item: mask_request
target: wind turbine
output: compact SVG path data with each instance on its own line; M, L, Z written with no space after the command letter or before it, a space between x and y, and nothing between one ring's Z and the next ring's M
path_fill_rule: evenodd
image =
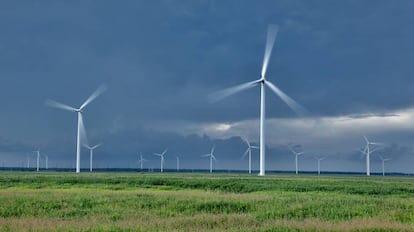
M48 170L48 155L44 155L45 159L45 169Z
M314 157L317 161L317 170L319 176L320 174L320 161L324 160L326 158L322 157Z
M164 156L168 149L165 149L161 154L159 153L155 153L153 154L160 157L161 166L160 169L160 172L163 172L164 158Z
M391 160L390 158L383 158L380 154L379 156L382 162L382 175L385 176L385 162Z
M381 145L380 143L374 142L370 142L367 138L366 136L363 136L366 142L366 145L362 153L366 155L366 175L369 176L370 176L370 154L377 150L378 148L379 147L374 147L372 150L370 145Z
M271 91L272 91L278 96L294 111L299 115L304 115L308 112L300 105L296 101L291 98L275 85L271 82L266 79L266 73L271 53L276 37L278 30L278 25L269 25L267 33L267 37L264 57L261 74L260 78L256 80L232 87L214 93L209 96L211 101L215 102L244 90L246 90L260 84L261 88L260 118L260 169L259 176L265 176L265 109L265 86L269 87Z
M100 143L94 146L91 146L84 144L84 148L85 147L90 150L90 172L92 172L93 166L93 152L94 150L102 145L102 143Z
M213 158L216 162L217 160L213 153L214 153L215 149L215 144L212 148L210 153L208 154L202 155L202 157L210 157L210 173L212 173L213 167Z
M251 146L250 142L246 139L248 138L244 138L244 140L246 143L248 147L242 157L242 160L248 153L249 157L249 174L251 174L251 151L252 147L254 149L259 149L259 147L255 146Z
M76 173L80 173L80 155L81 137L82 135L86 141L86 134L83 121L82 113L86 106L89 104L106 90L106 86L105 85L101 85L98 89L93 92L90 96L79 108L75 108L49 99L46 100L46 104L49 106L77 113L78 118L77 131L77 143L76 164Z
M143 168L143 163L147 161L147 160L143 158L142 153L140 153L140 159L138 160L138 164L140 164L140 169L142 172Z
M178 156L176 156L176 169L178 173L180 169L180 160Z
M303 154L305 153L303 152L296 152L293 148L289 146L289 148L292 152L293 154L294 152L295 158L295 172L297 176L298 174L298 157Z
M27 157L27 167L29 170L30 166L30 154L28 154Z
M35 151L33 152L36 152L37 156L37 162L36 171L39 172L40 160L40 150L38 149Z

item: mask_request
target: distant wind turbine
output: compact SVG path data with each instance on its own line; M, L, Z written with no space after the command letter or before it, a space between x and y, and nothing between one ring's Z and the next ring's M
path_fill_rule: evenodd
M27 167L29 170L30 166L30 154L28 154L27 157Z
M254 149L258 149L260 148L256 146L252 146L248 140L246 139L248 138L244 138L244 140L248 147L247 148L245 152L242 157L242 159L248 155L249 157L249 174L251 174L251 168L252 170L251 165L252 167L251 162L252 164L251 159L252 161L251 156L251 152L252 148Z
M385 158L380 155L379 156L382 162L382 175L385 176L385 162L391 160L390 158Z
M92 170L93 168L93 151L97 148L103 145L101 144L103 143L100 143L94 146L90 146L86 144L84 144L84 148L85 146L88 150L89 148L90 154L90 172L94 171Z
M265 109L265 86L269 87L274 93L278 96L294 111L299 115L303 115L307 114L307 110L300 105L286 94L274 84L266 79L266 73L271 53L276 37L278 30L278 25L269 25L267 35L266 45L264 57L261 74L260 78L256 80L232 87L223 90L209 95L211 101L215 102L237 93L241 91L246 90L260 84L261 88L260 118L260 171L259 176L265 176Z
M293 148L289 146L289 148L291 151L295 156L295 172L297 176L298 174L298 157L303 154L305 153L303 152L296 152Z
M48 170L48 155L44 155L45 159L45 169Z
M370 176L370 156L374 151L378 150L378 147L371 148L370 144L371 145L381 145L381 143L374 142L370 142L367 138L366 136L363 136L365 140L366 144L366 145L363 151L361 151L362 153L366 155L366 175L369 176Z
M319 176L320 174L320 161L324 160L326 158L322 157L314 157L317 161L317 170Z
M180 168L180 159L177 155L176 157L176 171L179 172Z
M83 121L82 113L85 107L89 104L106 90L106 85L102 85L94 92L90 96L79 108L75 108L49 99L46 100L46 104L49 106L69 111L76 112L78 116L77 133L77 144L76 163L76 173L80 173L80 157L81 135L86 141L86 134Z
M140 169L142 172L143 168L143 163L147 161L147 160L143 158L142 153L140 153L140 157L138 161L138 164L140 164Z
M161 154L159 153L155 153L153 154L160 157L160 163L161 161L160 168L160 172L163 172L164 160L164 156L168 149L165 149Z
M215 149L215 144L212 148L210 153L208 154L202 155L202 157L209 157L210 159L210 173L212 173L213 169L213 158L216 162L217 160L213 153L214 153Z
M37 162L36 171L39 172L40 166L40 150L38 149L35 151L33 152L36 152L37 156Z

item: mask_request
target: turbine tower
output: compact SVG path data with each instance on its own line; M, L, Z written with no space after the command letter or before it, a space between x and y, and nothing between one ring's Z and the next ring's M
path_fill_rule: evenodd
M30 166L30 154L28 154L27 157L27 167L29 170Z
M392 159L382 157L380 154L379 156L382 162L382 175L385 176L385 162L390 160Z
M176 171L179 172L180 168L180 160L178 156L176 156Z
M45 159L45 169L48 170L48 155L44 155Z
M326 158L322 157L314 157L317 161L317 169L318 177L320 174L320 161L324 160Z
M362 153L366 155L366 175L369 176L370 176L370 157L371 153L372 153L378 149L378 147L371 148L370 144L371 145L381 145L380 143L374 142L370 142L367 138L366 136L363 136L366 142L366 145Z
M160 172L163 172L164 160L164 156L168 149L165 149L161 154L159 153L155 153L153 154L160 157L160 163L161 161L160 168Z
M36 171L39 172L40 166L40 150L38 149L35 151L33 152L36 152L37 156L37 162Z
M98 144L94 146L91 146L84 144L84 148L85 146L88 150L89 148L90 154L90 172L92 172L93 166L93 152L94 150L102 145L102 143Z
M147 160L143 158L142 153L140 153L140 157L138 161L138 164L140 164L140 169L142 173L143 167L143 163L147 161Z
M259 176L264 176L265 174L265 109L265 88L266 86L278 96L294 111L299 115L304 115L308 112L300 105L296 101L291 98L275 85L271 82L266 79L266 73L271 53L276 37L278 30L278 25L269 25L268 30L264 58L260 78L256 80L232 87L214 93L209 96L212 102L218 101L228 96L235 94L239 92L253 87L260 84L261 90L260 115L260 171Z
M106 85L102 85L94 92L90 96L79 108L75 108L49 99L46 100L46 104L49 106L77 113L78 118L77 131L77 140L76 167L76 173L80 173L80 155L81 137L82 135L86 141L86 134L83 121L82 113L86 106L89 104L106 90Z
M202 157L209 157L210 159L210 173L212 173L213 169L213 158L215 162L216 160L217 162L217 160L213 153L214 153L215 149L215 144L212 148L210 153L208 154L202 155Z
M251 152L252 148L255 149L259 149L259 147L255 146L251 146L250 142L246 139L248 138L244 138L244 140L248 147L247 148L245 152L242 157L243 160L245 156L246 158L247 153L249 156L249 174L251 174Z
M295 172L297 176L298 174L298 157L303 154L305 153L303 152L297 152L291 147L288 148L292 151L291 152L295 155Z

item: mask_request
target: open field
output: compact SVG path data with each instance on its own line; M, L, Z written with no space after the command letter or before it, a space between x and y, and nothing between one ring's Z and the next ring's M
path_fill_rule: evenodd
M177 231L306 231L414 231L414 177L318 176L310 175L270 175L263 178L245 175L174 174L122 173L83 173L79 174L67 173L0 172L0 231L80 231L162 231L166 230Z

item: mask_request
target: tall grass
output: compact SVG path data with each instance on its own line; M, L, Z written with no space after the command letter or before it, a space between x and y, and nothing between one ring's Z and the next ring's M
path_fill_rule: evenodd
M276 175L263 178L240 175L221 175L163 174L98 173L77 175L70 173L0 173L0 231L42 230L61 231L129 231L168 230L187 231L220 230L243 231L376 231L414 231L414 200L412 196L414 188L414 178L397 178L328 176L328 177Z

